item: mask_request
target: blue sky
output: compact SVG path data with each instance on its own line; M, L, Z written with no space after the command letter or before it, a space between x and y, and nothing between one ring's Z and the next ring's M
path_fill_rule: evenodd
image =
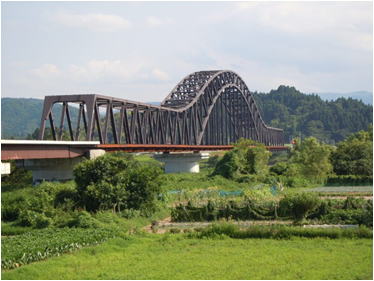
M194 71L214 69L228 69L237 72L246 82L251 91L267 92L282 84L294 86L301 91L309 93L367 91L372 92L373 78L373 57L372 2L2 2L2 97L27 97L42 98L46 95L61 94L86 94L97 93L141 101L161 101L183 77Z

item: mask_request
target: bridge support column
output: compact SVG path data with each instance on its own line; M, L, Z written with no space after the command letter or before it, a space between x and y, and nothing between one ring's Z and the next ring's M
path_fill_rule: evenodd
M207 156L206 154L200 153L164 153L162 154L155 154L154 158L159 161L163 162L165 165L165 173L181 173L185 172L192 173L199 173L200 169L199 168L199 161Z
M93 149L88 151L86 157L64 158L37 159L19 160L16 162L17 166L20 166L32 172L33 180L33 184L37 184L43 181L65 181L74 179L73 170L75 165L87 158L90 159L94 159L105 154L105 150L97 149Z
M1 175L9 175L11 171L10 164L11 163L1 162Z
M37 184L43 181L65 181L73 179L73 167L81 161L82 161L82 157L78 157L74 158L64 158L42 159L37 159L17 160L17 166L21 166L27 170L29 170L32 172L33 180L33 184Z

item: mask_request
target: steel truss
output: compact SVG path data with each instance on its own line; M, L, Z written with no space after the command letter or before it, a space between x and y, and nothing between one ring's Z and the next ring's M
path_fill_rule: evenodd
M261 117L253 97L243 80L235 73L231 71L199 71L191 74L184 78L172 91L159 106L99 95L71 95L49 96L45 97L39 137L43 141L47 121L48 119L54 140L61 140L66 119L70 138L73 141L84 139L90 141L98 139L102 144L110 143L123 144L174 144L197 145L227 145L234 142L243 137L255 140L268 145L283 145L283 130L266 126ZM52 112L52 107L57 104L62 104L61 114L59 127L56 126ZM69 108L73 104L79 108L77 120L73 124Z

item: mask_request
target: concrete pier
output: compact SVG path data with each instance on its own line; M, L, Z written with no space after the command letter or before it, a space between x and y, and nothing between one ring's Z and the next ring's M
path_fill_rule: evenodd
M74 166L85 159L94 159L105 154L105 150L97 149L92 149L87 153L86 157L64 158L35 159L16 160L16 165L32 172L33 180L33 184L37 184L43 181L63 181L72 180L74 177L73 172Z
M185 172L192 173L199 173L199 161L207 156L202 153L163 153L161 154L155 154L154 157L155 159L164 163L165 165L165 173L181 173Z
M9 175L11 171L11 168L10 163L5 162L1 162L1 175Z

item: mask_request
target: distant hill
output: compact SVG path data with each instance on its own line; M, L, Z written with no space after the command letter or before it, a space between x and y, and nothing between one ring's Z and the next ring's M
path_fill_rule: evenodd
M17 139L20 138L25 138L29 134L33 132L36 128L40 126L40 121L43 104L43 100L39 99L13 98L1 98L1 135L2 139L6 139L12 137Z
M42 99L24 98L1 98L1 139L7 139L11 138L18 139L26 139L28 135L33 133L35 129L40 127L41 117L44 102ZM53 113L56 126L60 121L60 115L62 107L61 105L56 105L53 110ZM76 120L78 114L78 110L69 106L71 117L73 121Z
M373 107L355 99L340 97L333 101L323 101L320 96L311 94L311 95L304 94L300 92L293 87L281 86L276 90L272 90L269 94L259 93L255 93L255 98L258 103L264 119L270 126L276 127L284 129L286 142L291 140L291 138L298 137L314 136L327 143L334 143L343 140L347 135L360 130L366 130L372 122Z
M268 93L254 93L255 99L258 104L264 120L268 125L284 129L286 142L290 141L291 138L300 136L304 137L309 136L314 136L328 143L334 143L340 141L350 134L363 129L367 129L372 120L372 106L352 98L338 98L332 101L323 100L320 96L313 94L304 94L300 92L293 87L281 86L279 88ZM40 120L43 104L43 100L37 99L15 98L1 98L2 108L1 112L2 122L2 126L1 130L3 139L9 138L26 139L28 135L33 133L40 125ZM57 106L54 111L54 115L56 119L56 124L59 124L59 119L61 106ZM73 120L76 119L78 109L69 107ZM158 106L161 102L149 102Z
M373 93L366 91L355 91L357 92L343 93L318 93L319 96L324 100L335 100L341 97L357 99L355 100L361 100L363 103L372 105L373 103Z

